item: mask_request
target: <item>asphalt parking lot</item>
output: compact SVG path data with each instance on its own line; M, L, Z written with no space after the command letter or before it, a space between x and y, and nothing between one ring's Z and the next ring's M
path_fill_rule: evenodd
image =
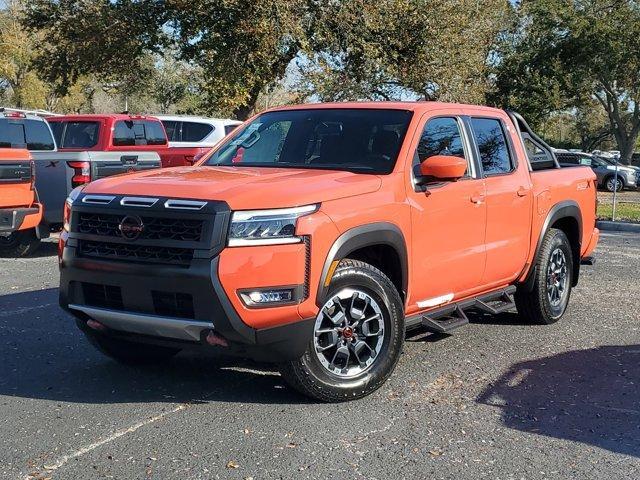
M125 479L424 478L445 479L640 478L640 234L605 234L597 251L597 265L584 268L580 285L574 292L568 314L555 326L523 326L513 312L494 317L474 316L473 323L449 336L419 335L408 339L400 364L390 382L370 397L346 404L314 404L286 388L269 366L222 359L213 355L181 355L165 366L134 368L123 367L96 353L57 305L57 270L54 241L46 243L36 258L0 261L0 479L42 478L67 479L108 478Z

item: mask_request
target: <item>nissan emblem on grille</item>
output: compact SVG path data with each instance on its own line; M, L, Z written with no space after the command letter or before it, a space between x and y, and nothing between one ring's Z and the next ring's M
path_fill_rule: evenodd
M122 235L126 240L130 240L132 241L138 239L144 230L144 226L143 222L141 218L137 216L125 216L120 223L118 227Z

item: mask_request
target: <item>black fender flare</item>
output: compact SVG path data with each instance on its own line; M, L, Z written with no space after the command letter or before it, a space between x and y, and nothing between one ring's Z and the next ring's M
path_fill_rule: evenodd
M579 277L580 265L580 261L579 254L581 250L581 241L583 233L583 229L582 214L579 205L574 200L566 200L556 204L550 209L542 226L540 234L537 241L535 252L532 263L524 283L527 291L533 290L533 283L535 279L535 267L544 237L553 224L564 218L571 218L575 219L578 225L578 243L574 251L573 274L573 286L577 285Z
M388 245L395 249L400 260L402 275L402 294L407 291L408 277L408 259L406 242L403 233L397 225L387 222L375 222L350 229L340 235L330 248L324 263L317 291L316 304L320 307L328 289L324 284L331 265L336 260L340 260L348 257L349 253L368 246L379 245Z

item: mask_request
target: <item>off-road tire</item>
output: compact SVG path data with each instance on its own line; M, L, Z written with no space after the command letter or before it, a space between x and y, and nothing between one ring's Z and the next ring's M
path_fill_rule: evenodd
M120 363L127 365L147 365L157 363L161 363L175 356L180 350L180 349L129 341L110 337L103 335L85 332L85 334L93 346L105 355Z
M519 285L514 296L518 314L529 323L540 324L551 324L557 322L565 313L570 297L573 279L573 253L568 239L564 232L551 227L545 235L534 266L534 276L533 288L529 291L525 285ZM552 305L547 289L547 273L553 252L559 248L565 255L567 266L566 291L557 307Z
M24 257L32 254L40 247L40 241L36 234L35 229L29 229L25 230L20 230L13 232L8 236L0 236L0 257L12 257L10 258Z
M354 377L342 378L329 371L322 365L315 352L314 339L309 339L306 352L298 359L281 364L280 371L284 379L292 388L313 399L325 402L338 402L354 400L372 393L384 383L394 370L399 359L404 342L405 327L403 305L401 298L395 286L385 274L376 268L362 261L346 259L340 262L332 278L326 299L329 299L338 292L346 288L355 288L365 292L373 298L381 309L384 325L383 339L379 354L369 368Z

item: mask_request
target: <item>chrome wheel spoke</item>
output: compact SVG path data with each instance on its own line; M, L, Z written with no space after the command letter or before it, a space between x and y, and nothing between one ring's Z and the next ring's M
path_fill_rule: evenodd
M329 365L331 369L337 369L341 370L345 369L348 365L349 361L350 353L348 346L344 345L338 347L335 352Z
M375 357L375 352L371 348L366 342L360 340L356 342L351 344L351 349L355 357L359 364L362 368L366 367L366 357L373 358Z
M382 319L380 315L377 314L364 320L361 325L361 330L362 334L366 337L372 337L379 336L383 334Z
M363 300L365 305L360 308L356 307L356 301L361 300L358 292L354 292L352 296L351 301L349 312L351 319L356 321L364 319L366 309L369 305L370 301L370 297L366 296Z
M323 311L330 320L334 325L340 325L346 322L346 313L343 306L341 305L339 297L334 297L323 307Z
M335 328L325 329L315 331L316 343L316 349L319 353L327 350L337 345L340 338L338 330Z

